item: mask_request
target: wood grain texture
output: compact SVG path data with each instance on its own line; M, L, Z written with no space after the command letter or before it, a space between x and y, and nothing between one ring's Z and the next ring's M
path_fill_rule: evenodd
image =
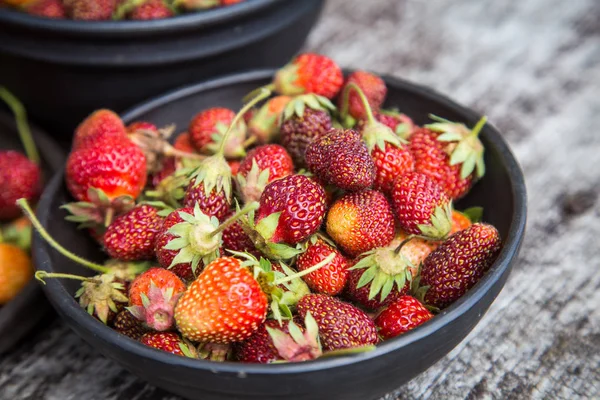
M400 76L432 87L488 115L491 121L505 133L525 172L529 194L529 224L521 256L505 288L476 329L442 361L385 399L559 399L600 398L600 132L600 2L594 0L427 1L423 0L330 0L320 23L311 36L306 48L330 55L342 65ZM176 398L143 382L93 350L58 321L0 360L0 399L35 399L164 400Z

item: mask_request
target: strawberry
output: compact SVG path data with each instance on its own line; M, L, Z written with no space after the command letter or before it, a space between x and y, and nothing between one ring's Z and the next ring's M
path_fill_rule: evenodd
M23 6L23 10L28 14L42 17L58 19L62 19L66 18L66 11L62 0L34 0L26 2Z
M381 111L375 114L375 118L380 122L384 124L390 128L396 135L403 139L408 139L415 129L415 125L411 118L408 116L395 110L379 110Z
M30 257L25 251L14 245L6 243L0 243L0 305L6 304L20 292L30 280L33 275L33 269Z
M246 252L255 256L256 257L260 257L260 253L256 248L251 238L245 232L240 222L237 221L223 230L222 239L222 248L226 250L231 250L241 252ZM230 211L226 218L231 217L234 213L234 211Z
M255 217L255 231L264 241L260 245L256 234L250 235L259 249L271 257L277 257L276 247L269 245L283 242L292 245L303 241L318 230L325 216L325 192L322 186L303 175L291 175L272 182L267 185L260 199L260 204Z
M403 296L392 303L375 318L375 322L380 336L384 339L389 339L397 336L417 327L432 318L433 314L416 299L410 296Z
M445 308L457 300L476 284L492 265L501 249L501 242L498 231L492 225L481 223L475 223L468 228L454 234L440 245L437 249L430 253L423 263L420 276L420 284L426 291L424 297L425 304L440 308Z
M338 250L321 240L317 239L308 243L305 252L298 256L296 263L296 267L299 271L303 271L323 261L328 256L333 253L335 257L323 267L304 276L303 279L314 292L331 295L335 295L341 292L345 286L348 274L349 262Z
M224 344L246 340L256 331L266 318L268 302L267 297L249 270L243 266L241 261L232 257L223 257L215 260L206 266L197 279L192 283L176 305L175 316L178 329L184 337L197 342L211 342Z
M75 130L72 148L74 150L94 144L99 141L110 139L114 139L118 142L126 138L127 133L124 125L121 119L117 114L110 110L104 109L100 109L89 115L85 120L81 122Z
M144 204L136 207L115 219L109 226L106 231L103 241L105 249L109 256L117 259L129 261L140 260L149 260L154 258L154 248L157 235L161 228L163 220L157 213L157 209L149 205Z
M305 157L309 170L325 183L334 185L341 189L349 191L359 191L371 187L375 178L375 166L367 148L356 131L350 130L333 129L326 135L312 141L306 149Z
M178 251L165 248L165 247L175 236L168 232L174 225L185 222L184 221L179 212L184 212L188 214L193 214L195 210L191 207L186 207L171 212L164 220L160 232L156 235L155 250L155 254L158 261L161 266L170 270L182 279L189 281L194 279L194 274L192 268L191 262L179 263L172 265L173 261L177 255ZM204 264L199 265L201 268Z
M239 167L241 163L240 161L236 160L228 160L227 162L230 168L231 174L232 176L236 176L238 172Z
M225 193L214 188L207 195L204 185L201 183L197 185L195 179L190 181L190 182L185 192L185 196L183 202L184 207L192 207L198 206L202 212L209 216L213 216L220 220L227 214L230 208L230 205Z
M322 294L310 294L305 296L298 302L297 307L299 315L303 318L309 313L313 316L318 326L319 334L324 350L333 350L357 347L376 344L378 341L377 332L373 321L362 311L351 304L342 301L330 296Z
M39 198L41 191L41 172L38 165L19 152L11 150L0 151L0 220L8 220L16 218L21 214L19 208L15 203L18 198L25 198L31 202L35 202Z
M323 97L310 94L295 97L286 107L281 123L280 132L282 144L289 152L297 166L302 167L306 165L305 156L306 149L310 142L323 136L332 129L332 120L329 113L335 109L332 103L327 99Z
M346 194L334 203L327 214L326 229L329 235L341 249L353 257L375 248L387 245L394 238L394 220L389 203L382 193L371 190L361 192Z
M129 288L129 299L130 307L127 308L137 319L141 321L149 328L156 331L164 331L172 328L174 321L173 316L175 305L180 297L187 288L180 278L171 271L161 268L150 268L134 279Z
M142 325L141 321L131 314L128 310L124 309L118 313L112 323L112 327L118 332L135 340L140 340L143 335L147 332L147 329Z
M62 0L65 6L68 14L72 19L76 20L95 21L111 19L113 13L116 7L116 0Z
M190 358L197 358L197 352L193 345L181 338L181 336L174 332L148 332L141 337L140 342L147 346L169 353Z
M289 96L277 96L270 99L255 113L252 116L248 123L248 127L251 135L257 139L259 143L268 143L273 141L279 131L279 125L282 112L291 99Z
M482 209L474 207L463 212L453 210L452 215L452 226L450 234L453 234L460 231L468 228L474 222L480 222L481 218ZM475 217L473 222L472 222L472 217ZM469 214L473 212L475 214Z
M177 168L176 161L175 157L167 157L162 160L161 168L157 171L151 174L151 180L150 180L152 188L157 188L161 183L164 180L174 174Z
M247 339L234 345L234 349L235 359L242 362L267 364L279 360L283 360L274 344L272 339L266 328L277 329L281 329L284 333L289 333L288 324L281 326L277 320L268 319Z
M469 129L463 124L455 123L436 117L436 122L415 131L410 138L410 149L415 159L415 171L426 175L439 184L449 197L453 199L458 199L466 194L475 180L482 177L486 171L483 158L484 148L478 136L486 122L486 117L482 118L473 129Z
M219 148L223 140L223 136L225 132L231 124L236 114L230 109L214 107L203 111L197 114L192 120L188 129L193 146L201 153L206 154L214 154ZM243 157L245 153L243 144L246 139L246 126L243 121L239 121L233 129L225 144L224 155L229 158L236 158Z
M256 147L250 151L240 164L236 178L241 194L241 196L245 203L259 200L261 194L267 184L275 180L292 174L294 170L294 166L291 157L282 146L275 144L269 144Z
M398 177L395 181L391 194L393 206L399 224L408 234L421 235L435 240L444 239L451 230L451 218L452 206L451 201L437 183L422 173L411 172Z
M168 18L173 17L175 14L168 4L163 0L147 0L142 3L136 6L133 10L128 13L128 19L135 20L150 20Z
M196 151L192 144L190 135L186 132L184 132L177 136L173 145L174 148L178 150L190 153L194 153Z
M348 76L344 84L344 88L353 83L361 89L365 96L372 111L377 112L385 99L387 92L387 88L385 83L378 75L363 71L355 71ZM348 111L351 116L358 120L367 118L367 113L359 96L355 93L349 93L348 97L340 96L338 100L338 107L341 109L345 107L344 102L347 102Z
M409 285L405 285L402 290L392 290L389 295L385 297L383 301L381 300L380 296L374 296L373 298L369 298L372 283L372 281L363 286L358 287L358 284L366 270L364 269L354 269L350 268L349 271L347 283L344 292L344 298L345 298L355 303L368 310L377 310L389 304L401 296L407 294L409 291Z
M334 61L327 57L322 55L311 53L305 53L297 56L288 64L276 72L274 80L274 86L277 92L284 95L293 96L303 94L313 93L330 99L334 98L340 90L343 84L343 75L341 69Z

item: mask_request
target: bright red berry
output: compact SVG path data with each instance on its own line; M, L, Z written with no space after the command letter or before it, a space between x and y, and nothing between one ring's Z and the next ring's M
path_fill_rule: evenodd
M19 152L10 150L0 151L0 220L9 220L18 217L21 213L20 208L15 204L18 199L24 198L31 203L35 203L39 197L41 192L41 172L39 166L30 160L23 154Z
M403 296L392 303L375 318L375 323L378 329L380 336L384 339L389 339L397 336L417 327L432 318L433 314L416 299L410 296Z
M313 93L331 99L335 97L340 90L343 84L343 75L340 67L332 60L325 56L312 53L305 53L298 56L276 73L274 81L277 91L281 94L291 96L309 93Z
M374 113L378 111L386 97L387 89L385 82L377 75L369 72L361 71L355 71L348 76L344 85L351 83L356 84L362 91L366 97L371 108ZM350 90L348 97L348 111L351 116L357 119L362 119L366 118L366 112L359 96L354 92ZM340 96L338 100L338 106L340 110L344 107L343 101L347 100Z
M322 262L333 253L336 256L324 266L302 277L302 278L314 292L332 295L336 295L342 291L346 283L350 264L349 260L345 257L336 249L318 239L315 243L309 243L305 252L298 256L296 263L296 268L300 271L306 270Z
M145 345L169 353L192 358L196 358L197 354L196 349L191 345L183 340L180 335L174 332L148 332L141 337L140 342Z

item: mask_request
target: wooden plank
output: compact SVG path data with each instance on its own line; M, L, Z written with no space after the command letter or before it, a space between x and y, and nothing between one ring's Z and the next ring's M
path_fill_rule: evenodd
M388 73L429 85L486 114L507 136L526 173L529 196L529 225L521 256L505 288L476 329L454 351L422 375L386 398L445 399L600 398L600 201L600 133L600 3L596 0L468 1L330 0L320 23L311 36L306 48L327 54L345 66ZM58 321L0 360L0 398L15 399L168 399L172 396L144 383L97 353Z

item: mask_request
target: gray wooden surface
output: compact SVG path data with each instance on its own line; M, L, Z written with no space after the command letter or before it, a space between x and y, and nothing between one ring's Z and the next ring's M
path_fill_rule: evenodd
M306 48L328 54L344 66L364 68L395 75L429 85L484 113L505 133L525 171L529 193L529 225L521 256L508 283L481 323L453 352L419 377L386 397L423 399L600 398L600 145L600 2L596 0L451 0L331 0L318 27L312 34ZM0 360L0 398L5 399L119 399L164 400L174 398L122 370L118 365L104 358L58 321Z

